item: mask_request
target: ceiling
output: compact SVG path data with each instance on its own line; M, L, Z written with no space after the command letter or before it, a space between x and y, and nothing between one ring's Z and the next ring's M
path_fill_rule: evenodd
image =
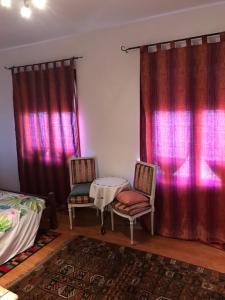
M209 0L150 0L73 0L47 0L47 9L43 11L33 10L32 18L28 20L21 17L19 11L23 1L21 0L13 0L13 7L10 9L0 7L0 49L2 49L52 39L58 38L63 36L80 34L86 32L98 29L112 27L121 25L152 17L157 15L170 13L176 11L188 9L194 7L215 4L215 1Z

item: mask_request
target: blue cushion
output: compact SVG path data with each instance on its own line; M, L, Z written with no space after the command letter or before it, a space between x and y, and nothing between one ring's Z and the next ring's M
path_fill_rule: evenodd
M91 183L81 183L74 185L74 186L69 196L78 196L89 195L89 194Z

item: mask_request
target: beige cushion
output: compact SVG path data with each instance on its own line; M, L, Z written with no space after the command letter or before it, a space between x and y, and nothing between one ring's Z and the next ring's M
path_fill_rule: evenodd
M144 202L149 202L149 198L140 193L133 191L122 191L124 192L120 192L116 197L116 200L128 206L139 203Z

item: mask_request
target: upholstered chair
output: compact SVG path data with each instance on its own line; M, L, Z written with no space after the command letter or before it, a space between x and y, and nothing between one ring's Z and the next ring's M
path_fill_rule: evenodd
M70 229L72 229L72 224L75 217L75 207L89 207L94 206L94 199L89 197L89 192L92 181L96 178L95 163L95 159L91 157L87 157L75 158L74 157L69 160L69 164L70 182L71 191L68 197L68 207L69 213Z
M114 213L124 218L127 218L130 222L130 226L131 244L133 244L133 227L136 219L146 214L150 214L151 220L151 234L154 235L154 201L155 197L156 175L156 166L152 164L148 164L137 160L135 167L134 181L133 186L133 190L127 191L123 191L119 193L111 206L111 220L112 230L114 230Z

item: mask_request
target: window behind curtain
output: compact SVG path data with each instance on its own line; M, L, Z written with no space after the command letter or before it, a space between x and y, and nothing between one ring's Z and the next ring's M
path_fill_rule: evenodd
M73 59L69 62L63 61L59 63L43 64L37 65L30 67L13 69L13 90L15 121L19 172L21 191L30 193L41 194L45 194L49 192L55 192L59 204L65 203L69 188L68 158L73 155L80 156L80 150L78 120L78 105L77 101L75 73Z
M195 239L210 243L217 243L225 246L225 142L225 34L221 34L219 41L209 43L204 37L201 44L192 44L190 39L186 41L186 46L177 48L173 42L168 49L162 49L159 44L155 52L150 52L146 46L141 48L141 135L140 140L141 160L157 164L158 168L156 200L156 219L158 233L166 236L185 239Z

